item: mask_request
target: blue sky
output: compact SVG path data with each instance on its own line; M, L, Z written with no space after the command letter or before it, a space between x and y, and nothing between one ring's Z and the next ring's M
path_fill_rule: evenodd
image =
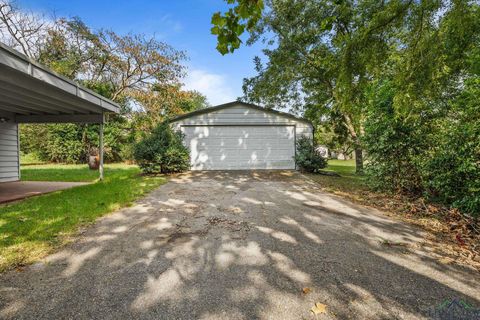
M183 80L188 89L195 89L205 94L212 105L231 101L242 95L242 78L254 75L253 56L261 54L261 44L250 47L244 46L233 54L222 56L215 50L216 38L210 34L210 21L212 13L219 11L224 11L227 7L223 0L142 0L138 1L126 0L109 1L75 0L19 0L18 3L22 8L60 17L69 17L78 16L88 25L94 29L110 29L120 34L133 33L139 33L152 36L171 45L177 49L185 51L190 59L185 63L188 67L188 76Z

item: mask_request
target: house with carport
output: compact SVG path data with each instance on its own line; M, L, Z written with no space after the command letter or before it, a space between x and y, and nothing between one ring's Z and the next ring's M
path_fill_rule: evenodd
M20 153L19 124L26 123L92 123L99 124L100 143L99 148L100 178L103 178L103 126L106 113L117 113L119 109L118 105L112 101L48 69L15 50L0 43L0 183L12 182L20 180Z

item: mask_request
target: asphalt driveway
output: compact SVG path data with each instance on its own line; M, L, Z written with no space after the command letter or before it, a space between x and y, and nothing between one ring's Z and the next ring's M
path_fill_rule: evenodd
M320 191L317 185L299 174L291 172L200 172L180 175L158 189L135 205L105 217L83 232L77 241L41 262L20 271L11 271L0 275L0 318L53 319L57 318L80 319L307 319L419 319L431 316L433 308L450 299L461 299L475 306L480 306L480 276L476 271L450 264L445 264L431 253L421 230L390 218L370 208L358 206ZM326 312L315 316L309 311L317 301L326 305Z

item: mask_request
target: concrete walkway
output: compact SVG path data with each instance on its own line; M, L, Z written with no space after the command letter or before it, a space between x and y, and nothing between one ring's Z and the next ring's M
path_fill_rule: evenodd
M422 319L432 317L434 308L446 300L460 299L480 307L480 277L478 272L454 265L441 263L423 240L425 235L422 231L404 223L395 221L372 209L358 206L320 191L317 185L299 174L290 172L235 173L211 172L180 175L155 191L135 205L108 216L83 232L77 241L42 262L19 271L15 270L0 275L0 318L31 319L345 319ZM326 312L315 316L309 311L317 301L326 305Z
M25 198L70 188L77 186L89 184L85 182L56 182L34 181L16 181L12 182L0 183L0 204L3 203L20 200Z

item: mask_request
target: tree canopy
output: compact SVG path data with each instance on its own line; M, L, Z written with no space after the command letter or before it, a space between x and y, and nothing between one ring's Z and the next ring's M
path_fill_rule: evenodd
M107 160L132 160L132 143L159 123L177 115L207 106L207 99L198 92L182 89L182 80L186 73L185 62L186 54L161 41L138 34L120 35L110 30L92 30L79 18L50 18L22 10L14 3L3 1L0 5L0 40L31 58L49 67L58 73L78 82L114 101L121 105L121 116L110 115L105 134ZM97 129L95 125L53 125L31 125L22 130L22 150L28 152L36 152L45 160L56 161L83 162L88 153L95 152L98 141Z
M217 35L219 51L226 46L231 53L236 49L242 34L248 30L250 34L247 45L260 40L267 45L263 52L267 61L255 58L257 76L244 80L245 99L269 106L284 107L302 111L317 118L327 118L346 127L351 140L357 150L357 156L361 157L361 143L366 101L365 91L375 80L390 79L395 85L394 108L400 112L414 114L421 110L426 99L440 99L456 88L467 67L468 56L478 42L478 6L469 1L441 1L435 0L411 1L329 1L267 0L263 9L263 1L239 1L227 1L235 6L222 16L218 13L214 15L212 32ZM220 35L216 32L219 24L237 37ZM241 10L244 6L254 7L256 11Z

